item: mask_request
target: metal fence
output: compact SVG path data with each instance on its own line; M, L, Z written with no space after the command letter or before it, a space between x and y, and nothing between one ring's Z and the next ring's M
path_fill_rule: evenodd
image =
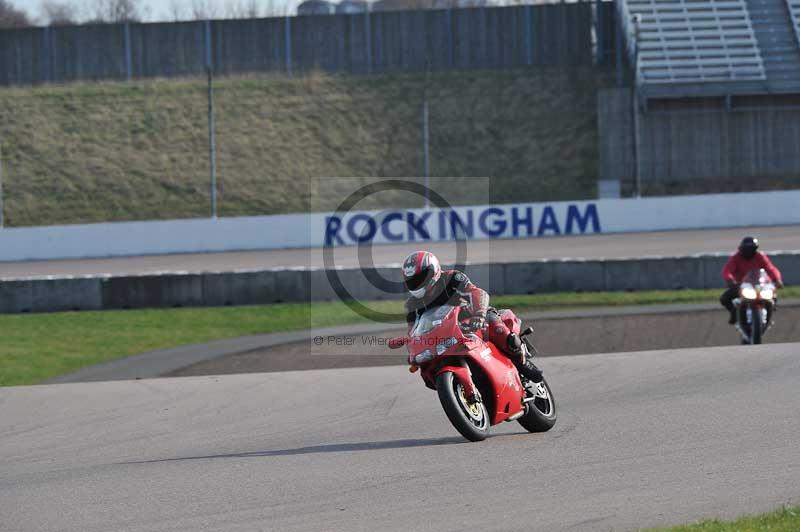
M29 84L107 79L118 80L203 74L209 66L221 74L267 71L297 72L320 69L331 72L362 73L410 70L460 68L488 68L550 65L571 66L594 64L594 49L600 49L599 60L613 45L613 7L610 2L586 1L576 3L388 12L366 12L362 14L287 17L238 20L71 26L0 30L0 85Z

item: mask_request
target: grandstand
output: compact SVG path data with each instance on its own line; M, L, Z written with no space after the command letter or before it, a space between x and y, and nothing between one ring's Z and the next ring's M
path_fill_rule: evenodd
M616 4L624 35L628 58L635 67L636 85L643 99L790 93L800 93L800 0L621 0Z
M800 187L800 54L800 0L616 0L615 5L621 57L626 55L630 68L630 85L601 91L599 114L601 151L599 173L601 181L618 182L624 192L636 194L668 193L671 186L701 192Z

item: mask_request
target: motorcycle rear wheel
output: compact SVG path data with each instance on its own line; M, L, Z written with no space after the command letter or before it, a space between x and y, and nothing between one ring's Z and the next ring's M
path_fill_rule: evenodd
M439 375L436 379L437 392L442 406L449 420L462 436L471 441L482 441L488 436L490 424L487 410L483 401L469 403L464 395L464 388L458 378L452 372L448 371Z
M532 433L548 431L555 425L557 418L556 404L551 390L545 379L542 379L541 383L526 382L526 388L528 391L528 397L534 397L535 399L526 403L528 412L517 420L520 425L527 430Z

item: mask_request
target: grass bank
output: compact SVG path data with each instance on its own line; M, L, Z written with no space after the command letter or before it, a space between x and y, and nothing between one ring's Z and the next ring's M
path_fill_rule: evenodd
M127 81L0 89L0 147L2 151L6 225L17 226L208 216L207 88L204 79ZM228 77L215 80L216 137L220 216L229 216L329 210L345 196L325 189L315 200L312 179L342 176L414 177L423 175L421 111L426 84L424 73L349 76L314 73L296 78L274 75ZM492 177L491 185L480 186L476 198L456 198L456 202L498 202L594 198L597 162L597 90L603 73L589 67L459 71L431 73L427 90L430 113L430 175L435 178ZM398 203L397 198L382 198L384 206L421 201L410 197Z
M644 532L768 532L797 532L800 528L800 506L786 507L773 512L741 518L737 520L725 522L718 520L706 520L695 524L678 526L669 528L650 529Z
M283 304L231 307L133 310L121 311L46 313L40 314L0 315L0 327L3 337L0 347L0 386L34 384L51 377L71 372L86 366L152 350L241 336L330 326L367 321L340 302L310 304ZM520 310L544 310L621 305L639 305L714 301L718 294L718 290L686 290L678 291L612 292L500 296L493 298L492 305ZM385 313L400 312L400 302L370 302L369 307ZM800 297L800 287L790 287L783 291L783 297Z

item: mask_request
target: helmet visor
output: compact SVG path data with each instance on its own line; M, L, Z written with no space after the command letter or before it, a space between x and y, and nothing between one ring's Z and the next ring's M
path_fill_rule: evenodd
M425 287L432 274L432 271L428 270L419 273L405 279L405 284L406 288L410 291L415 291Z
M754 257L756 253L757 249L757 245L751 244L744 244L739 248L743 257L750 259Z

